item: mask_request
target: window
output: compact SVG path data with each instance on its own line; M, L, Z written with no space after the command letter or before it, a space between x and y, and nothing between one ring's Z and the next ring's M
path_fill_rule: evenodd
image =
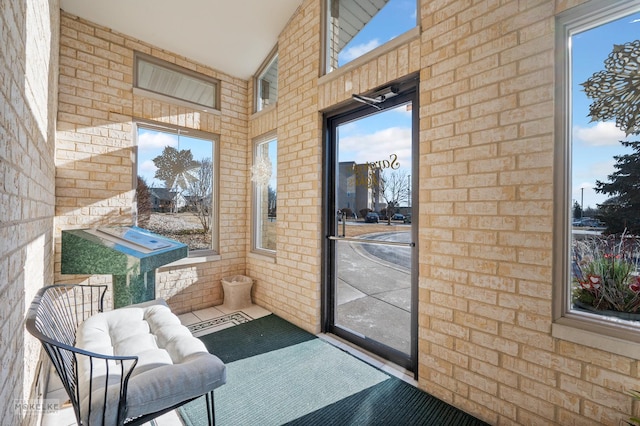
M180 101L188 103L191 107L195 106L199 108L218 109L218 88L219 84L217 80L148 55L136 52L135 56L134 77L134 88L143 90L152 94L169 97L171 102Z
M554 259L562 264L556 270L555 318L560 322L573 327L640 342L640 225L640 143L636 142L640 127L637 111L640 88L638 75L640 50L640 0L626 0L612 4L608 2L593 2L569 10L558 17L557 25L558 81L566 84L559 94L556 113L558 142L556 168L556 195L561 202L556 204L557 226L555 230L558 252Z
M276 103L278 94L278 56L276 52L270 56L265 66L262 67L256 79L256 111L260 111L267 107Z
M190 129L166 127L145 122L137 124L137 182L136 189L137 225L156 233L187 244L191 256L206 255L217 249L217 180L216 156L217 143L214 135Z
M270 134L255 141L254 146L254 160L252 168L252 179L254 191L253 208L254 215L253 220L253 250L270 254L275 253L276 247L277 192L277 140L274 134Z
M325 71L328 73L348 63L416 27L417 17L417 0L326 0L326 30L326 46Z

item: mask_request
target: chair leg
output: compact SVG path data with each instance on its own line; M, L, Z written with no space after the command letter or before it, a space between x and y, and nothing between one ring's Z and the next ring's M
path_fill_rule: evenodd
M207 408L208 424L210 426L215 426L215 418L214 395L214 391L212 390L205 395Z

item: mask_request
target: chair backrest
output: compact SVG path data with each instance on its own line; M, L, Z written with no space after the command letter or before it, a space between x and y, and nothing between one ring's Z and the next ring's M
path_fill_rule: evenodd
M77 356L84 356L92 357L94 355L74 347L77 328L85 319L103 310L104 296L108 286L76 285L55 285L41 288L34 298L27 313L25 324L27 331L40 340L47 354L51 360L73 405L78 423L81 419L77 369Z

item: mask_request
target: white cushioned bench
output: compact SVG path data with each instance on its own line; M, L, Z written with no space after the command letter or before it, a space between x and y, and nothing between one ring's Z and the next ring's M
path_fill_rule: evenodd
M203 343L188 332L162 299L102 312L102 300L107 286L45 286L35 297L27 316L26 326L29 331L39 338L57 370L73 405L78 423L90 425L142 424L202 395L207 395L210 425L214 423L213 402L213 390L226 382L226 368L220 359L209 353ZM98 302L95 307L92 300L97 298Z

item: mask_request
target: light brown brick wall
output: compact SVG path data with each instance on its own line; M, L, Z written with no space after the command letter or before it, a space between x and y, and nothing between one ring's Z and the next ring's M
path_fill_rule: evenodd
M8 42L1 49L2 138L11 142L0 147L3 217L0 221L0 284L3 348L0 399L2 413L12 413L6 404L29 393L35 368L35 346L23 336L24 307L36 289L52 279L52 242L63 228L131 222L131 123L134 116L180 123L221 134L220 229L221 260L162 270L158 278L159 291L181 312L221 302L220 277L241 272L256 278L255 301L310 331L320 329L322 111L346 101L353 92L362 92L418 70L420 74L419 319L419 387L493 424L619 425L637 409L624 391L638 387L638 360L551 337L553 188L554 14L582 2L578 0L420 1L421 36L366 63L320 79L320 1L306 0L279 37L279 100L276 108L251 116L250 83L218 73L144 43L63 14L61 27L59 105L56 162L56 222L52 232L53 198L53 125L56 55L39 48L35 67L27 72L25 22L27 2L1 3L0 16ZM131 82L132 49L142 50L218 78L223 82L221 114L201 114L132 95ZM275 260L248 255L250 218L249 165L252 137L277 129L279 150L277 254ZM56 13L36 21L39 33L57 46ZM57 275L56 280L88 281L84 278ZM8 424L19 424L19 418L11 417ZM89 282L110 281L107 276Z
M278 92L277 111L269 110L256 114L251 119L251 138L277 128L278 146L278 181L277 196L278 210L276 256L274 261L256 256L249 257L247 269L249 274L257 278L254 295L256 301L277 314L310 331L317 332L320 328L321 219L321 117L318 111L317 74L319 68L318 39L320 28L320 10L318 2L305 1L304 12L296 15L281 34L278 41Z
M554 15L567 6L555 1L539 1L421 2L422 54L420 129L420 322L419 363L420 386L433 394L493 424L617 424L632 414L632 400L624 391L638 386L637 361L552 338L552 258L554 126Z
M368 61L317 79L320 42L315 25L320 17L320 2L308 0L279 37L280 94L276 111L279 149L278 222L278 243L275 263L250 256L247 270L259 277L257 301L307 329L319 329L321 221L298 219L302 199L313 214L321 212L321 124L318 112L348 101L352 93L364 92L416 72L420 73L420 144L419 379L421 388L493 424L602 424L617 425L635 410L625 390L638 387L637 361L551 337L554 120L554 15L581 1L480 1L476 2L422 1L420 9L421 36ZM251 118L253 136L272 129L264 116L257 114ZM309 189L303 192L298 188L312 176Z
M54 129L57 92L59 6L57 1L38 0L30 1L22 0L0 3L0 274L0 411L3 425L19 425L33 422L37 413L14 410L14 402L26 402L32 398L38 398L36 377L41 352L39 343L26 332L23 323L27 307L38 289L53 282L53 242L52 229L54 210L54 180L55 172L53 160L55 137Z
M220 151L219 172L219 222L220 260L177 267L164 267L158 270L156 281L156 296L165 298L176 312L181 313L222 303L223 296L220 280L224 275L245 274L247 191L248 150L247 82L228 76L184 58L62 12L61 20L60 93L56 158L57 173L56 186L56 237L64 229L85 228L108 224L132 225L133 221L133 175L134 119L143 119L205 131L219 136ZM221 80L221 111L209 113L134 94L132 83L134 49ZM57 282L110 282L110 276L86 277L60 274L60 245L58 241L55 268Z

